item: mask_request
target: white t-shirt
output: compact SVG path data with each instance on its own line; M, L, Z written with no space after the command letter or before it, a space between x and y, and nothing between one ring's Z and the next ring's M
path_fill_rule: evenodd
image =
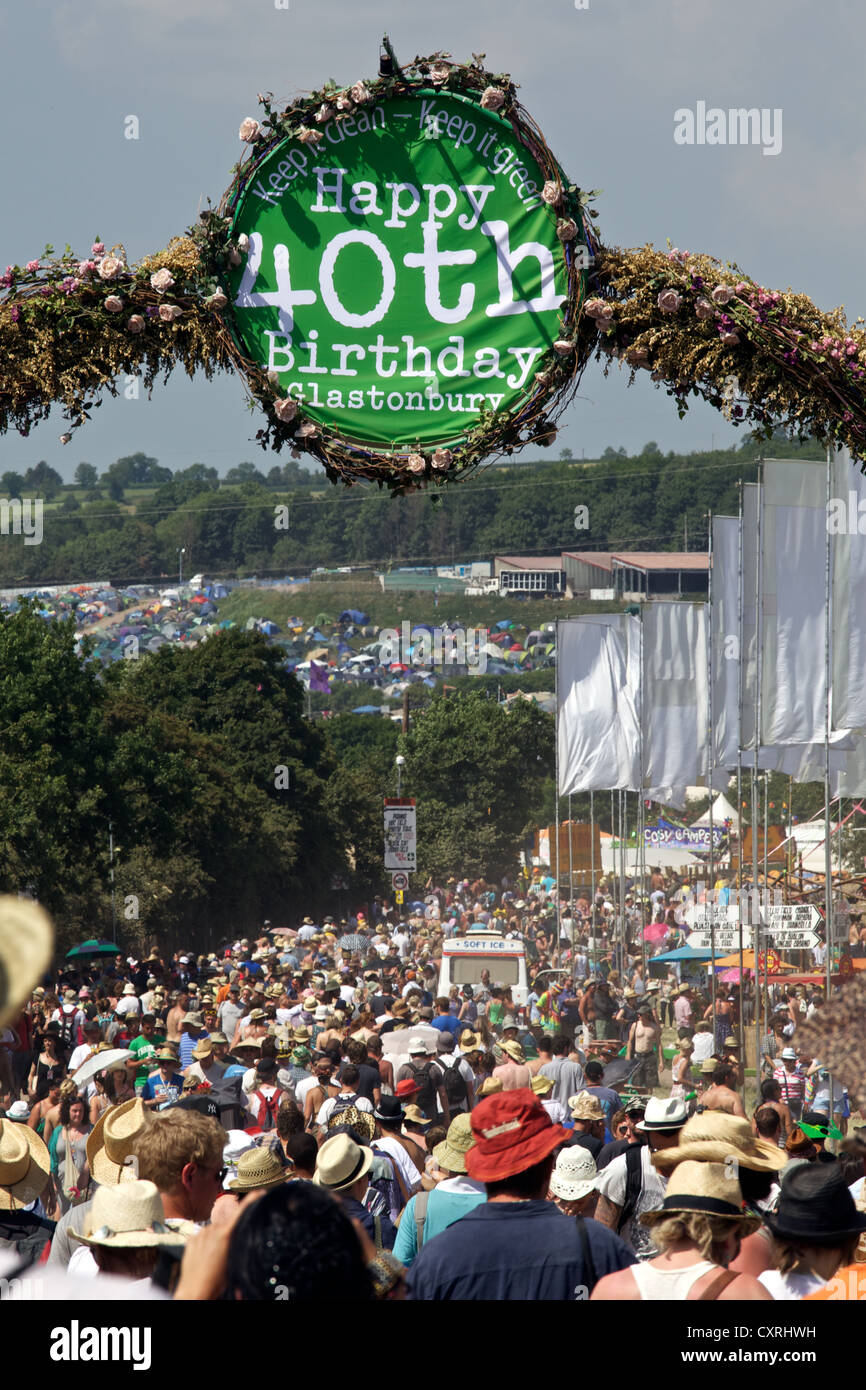
M399 1169L409 1193L421 1182L422 1174L405 1149L393 1135L384 1134L375 1140L376 1148L381 1150L389 1156L394 1164Z
M693 1039L694 1043L694 1050L692 1056L692 1064L697 1065L708 1059L713 1055L715 1048L713 1032L696 1032Z
M824 1287L827 1281L819 1276L809 1273L793 1273L781 1274L778 1270L769 1269L756 1276L776 1301L798 1301Z
M70 1073L74 1073L77 1069L93 1052L93 1046L89 1043L83 1043L75 1048L71 1054L69 1060L68 1068Z
M137 996L131 995L120 997L116 1006L115 1012L123 1016L132 1013L137 1014L141 1014L141 1001Z
M295 1095L296 1102L303 1110L306 1095L312 1088L321 1084L315 1076L302 1081L296 1086Z
M649 1144L641 1147L642 1186L632 1215L621 1233L622 1237L640 1259L654 1258L658 1251L652 1240L650 1230L637 1219L642 1213L660 1207L665 1194L666 1181L652 1165ZM615 1158L598 1175L596 1185L598 1192L620 1208L625 1205L627 1181L627 1155L623 1153Z

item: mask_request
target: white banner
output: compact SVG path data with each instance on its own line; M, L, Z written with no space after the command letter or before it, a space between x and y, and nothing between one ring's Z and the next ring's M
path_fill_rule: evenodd
M739 562L739 518L713 517L713 534L711 630L713 689L713 766L721 768L736 767L738 746L739 654L738 598Z
M639 716L641 625L639 619L630 615L613 614L573 619L557 623L557 669L558 701L557 720L559 796L590 790L624 789L637 790L640 780L639 746L640 742Z
M866 729L866 605L862 602L866 589L866 479L858 463L853 462L847 450L838 450L832 464L832 494L827 523L831 542L833 671L832 678L832 724L834 728Z
M683 790L707 774L708 652L707 604L676 601L653 601L644 608L643 758L643 786L647 797L672 805L683 804Z

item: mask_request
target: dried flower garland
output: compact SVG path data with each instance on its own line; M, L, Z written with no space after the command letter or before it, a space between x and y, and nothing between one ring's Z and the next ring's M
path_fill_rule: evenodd
M623 362L632 375L643 368L674 397L681 417L692 394L768 436L780 422L799 436L845 444L857 458L866 454L866 334L859 325L849 329L841 309L825 315L805 295L771 292L710 256L642 248L630 251L601 247L592 226L591 194L567 183L537 127L519 105L510 76L486 71L481 54L465 65L440 52L400 68L388 42L379 77L341 89L332 83L279 111L270 94L259 97L263 119L244 118L237 133L246 150L218 207L207 209L186 236L173 239L164 250L130 267L122 247L95 242L85 260L47 246L42 256L0 274L0 434L14 426L24 435L59 402L69 425L62 442L91 415L103 390L116 396L118 376L139 374L148 393L180 363L189 375L236 369L267 420L256 436L261 447L312 453L333 482L374 481L396 493L453 482L492 456L510 455L527 443L550 444L556 437L555 420L572 399L589 358ZM564 250L569 282L558 338L539 364L528 396L514 412L480 411L477 425L458 445L397 453L363 449L304 416L303 403L279 397L278 383L247 357L233 335L225 286L230 269L243 263L246 237L231 238L233 212L249 180L275 145L290 136L316 147L325 121L340 121L371 101L430 89L462 95L504 118L546 175L541 194Z

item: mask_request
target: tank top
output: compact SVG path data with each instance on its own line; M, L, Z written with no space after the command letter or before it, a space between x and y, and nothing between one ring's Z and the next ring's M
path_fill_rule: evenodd
M719 1266L707 1261L702 1261L696 1264L669 1271L662 1271L646 1262L640 1263L630 1266L631 1272L636 1281L642 1301L683 1301L687 1299L692 1288L701 1277L713 1270L718 1270Z

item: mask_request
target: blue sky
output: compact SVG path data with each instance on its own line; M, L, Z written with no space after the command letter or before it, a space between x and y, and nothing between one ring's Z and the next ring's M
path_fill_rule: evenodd
M598 201L600 235L608 245L672 244L718 254L771 287L804 290L824 309L845 303L850 321L866 310L862 247L866 212L866 121L862 106L862 55L866 47L866 9L855 0L643 0L592 0L581 10L570 0L365 0L289 0L290 9L277 9L273 0L85 0L29 0L4 15L4 195L0 202L0 263L25 262L49 243L85 254L97 232L108 245L121 242L131 260L158 249L193 222L207 197L217 202L240 151L236 130L243 116L257 114L256 93L268 90L285 99L331 78L348 83L376 72L380 36L387 30L400 58L444 48L460 59L484 51L489 68L510 72L556 155L577 184L605 190ZM103 468L120 455L142 449L173 469L199 460L223 470L245 459L273 465L251 442L259 423L247 412L240 382L226 375L210 383L176 376L150 400L107 402L65 449L58 440L64 425L57 411L25 440L16 434L0 437L0 473L46 459L68 479L82 459ZM566 417L559 443L591 458L609 444L635 450L653 438L665 449L703 449L740 438L713 410L699 406L680 424L671 400L644 380L629 391L616 370L607 381L593 365ZM675 111L709 106L782 109L782 150L770 158L757 146L684 146L674 143ZM124 139L126 116L138 116L140 139Z

